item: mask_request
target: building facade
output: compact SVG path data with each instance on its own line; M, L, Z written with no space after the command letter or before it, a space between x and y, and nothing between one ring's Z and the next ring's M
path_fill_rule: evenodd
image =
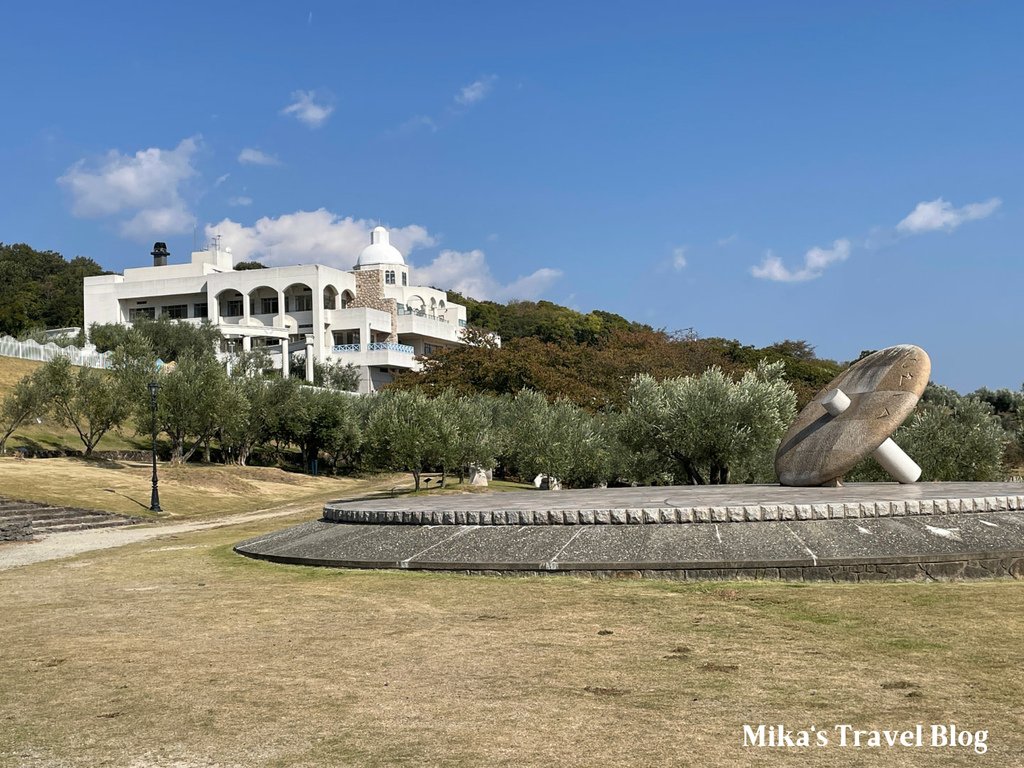
M300 375L312 381L312 361L353 363L361 373L360 392L371 392L390 381L397 371L420 368L420 358L440 349L464 343L466 307L449 302L445 292L429 287L411 285L409 268L400 252L390 244L387 229L377 226L352 271L345 271L318 264L234 271L230 248L214 243L206 250L193 252L189 264L167 264L167 250L159 242L153 249L154 266L125 269L124 274L84 277L84 315L86 330L94 323L130 324L139 317L164 317L196 324L208 319L224 335L222 353L263 348L285 376ZM292 371L291 357L299 352L305 356L304 371Z

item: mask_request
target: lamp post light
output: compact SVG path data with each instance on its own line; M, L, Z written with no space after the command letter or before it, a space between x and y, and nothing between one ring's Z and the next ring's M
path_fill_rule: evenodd
M162 512L159 500L157 466L156 440L157 436L157 395L159 388L159 384L155 381L151 381L148 385L149 392L151 397L152 421L152 486L150 512Z

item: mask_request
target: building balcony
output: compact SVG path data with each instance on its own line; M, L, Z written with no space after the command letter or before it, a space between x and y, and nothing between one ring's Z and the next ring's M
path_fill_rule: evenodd
M396 328L396 332L404 335L408 334L449 341L458 341L461 337L461 330L459 324L449 322L439 317L433 317L428 315L413 313L407 311L398 313Z

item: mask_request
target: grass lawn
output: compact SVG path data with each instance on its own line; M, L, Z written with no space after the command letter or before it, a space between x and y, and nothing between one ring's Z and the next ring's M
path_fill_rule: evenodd
M0 764L16 766L292 766L884 765L889 766L1018 765L1024 762L1020 657L1024 585L1017 583L810 585L738 582L691 584L634 580L593 581L566 577L497 578L406 572L345 571L269 564L236 556L231 544L290 523L279 519L185 534L0 573ZM987 756L951 749L757 750L740 746L743 723L890 728L948 722L989 731Z
M268 507L365 494L386 489L411 487L411 475L380 475L368 479L322 476L315 477L273 468L191 464L180 466L161 464L158 469L160 500L164 512L159 519L199 518L249 512ZM150 518L151 464L128 461L116 462L66 458L20 460L0 457L0 496L110 511Z

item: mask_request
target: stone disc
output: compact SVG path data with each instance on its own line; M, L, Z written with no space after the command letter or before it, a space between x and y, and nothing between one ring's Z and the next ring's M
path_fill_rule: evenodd
M839 478L879 447L913 411L929 380L931 365L927 352L914 345L898 345L878 351L859 361L840 374L816 395L800 413L781 441L775 460L775 468L781 484L793 486L817 486ZM836 388L841 389L851 400L850 408L837 416L830 416L822 404L823 397Z

